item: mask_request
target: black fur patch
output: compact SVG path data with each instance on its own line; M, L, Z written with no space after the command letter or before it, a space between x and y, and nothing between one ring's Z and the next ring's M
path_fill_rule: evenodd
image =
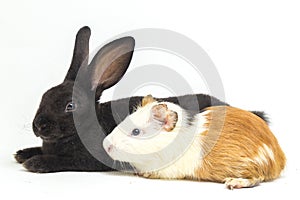
M263 120L268 124L270 123L270 120L266 113L263 111L251 111L251 112L259 117Z

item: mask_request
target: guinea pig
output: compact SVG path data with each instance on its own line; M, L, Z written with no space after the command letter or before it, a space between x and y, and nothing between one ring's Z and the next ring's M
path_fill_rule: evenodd
M270 130L266 122L258 116L250 112L240 109L228 106L217 106L205 108L203 111L196 113L186 110L175 104L168 102L158 102L148 96L143 101L141 106L136 109L136 111L127 117L104 139L103 144L104 149L112 159L124 162L129 162L136 169L137 174L147 178L160 179L186 179L202 181L209 181L223 183L230 189L236 188L253 187L264 181L270 181L279 177L285 166L286 160L285 156L275 137Z

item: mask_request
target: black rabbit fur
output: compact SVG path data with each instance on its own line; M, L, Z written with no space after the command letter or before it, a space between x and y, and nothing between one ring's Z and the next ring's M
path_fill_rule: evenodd
M84 146L80 137L74 124L73 113L78 112L82 122L80 126L88 133L98 134L103 133L107 135L128 115L133 112L136 106L140 104L143 97L139 96L117 100L99 104L97 101L101 96L102 92L117 83L122 77L126 71L131 60L134 49L134 39L131 37L125 37L113 41L101 48L88 66L87 58L89 53L89 45L90 31L89 27L83 27L77 33L71 65L63 83L47 91L43 96L38 110L32 124L35 135L43 140L42 146L20 150L14 155L17 162L22 163L27 170L32 172L43 173L65 171L108 171L113 170L111 167L107 166L94 157L88 149ZM202 94L163 98L156 98L160 101L167 101L178 103L185 109L194 110L198 112L207 107L227 104L211 96ZM90 120L89 113L96 109L97 119L102 128L94 130L88 121ZM76 87L74 83L79 70L85 69L85 78L89 80ZM109 163L113 163L103 149L100 155ZM197 108L190 107L192 98L196 98L198 104ZM253 113L266 120L264 113L256 111ZM102 148L102 141L97 141L98 145L97 149ZM102 75L99 74L100 69L104 69ZM113 60L115 60L111 63L104 63ZM114 110L111 109L113 103L114 105ZM118 57L114 57L117 53Z

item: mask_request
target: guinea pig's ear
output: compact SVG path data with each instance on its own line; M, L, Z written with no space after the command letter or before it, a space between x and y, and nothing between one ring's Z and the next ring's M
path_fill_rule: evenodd
M152 95L148 94L150 95L145 96L142 100L142 102L141 106L143 107L148 104L154 102L155 102L155 100Z
M89 41L91 33L90 27L86 26L84 27L83 27L77 32L73 54L72 61L69 69L65 78L65 82L66 80L70 80L75 81L76 77L80 67L83 66L87 66L88 62L89 48Z
M151 117L155 120L159 121L162 125L164 129L164 130L168 131L168 132L173 130L175 127L178 120L178 116L177 112L168 109L168 108L166 104L159 104L154 106L153 106L151 110Z
M122 77L126 71L129 66L133 54L135 43L134 37L124 37L113 41L107 44L100 49L94 57L89 66L91 73L91 90L95 90L99 88L101 92L106 89L107 89L117 83ZM100 96L96 92L96 96Z

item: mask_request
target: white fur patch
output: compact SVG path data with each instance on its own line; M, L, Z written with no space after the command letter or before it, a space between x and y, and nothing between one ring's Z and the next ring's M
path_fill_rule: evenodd
M264 143L262 147L259 147L258 151L258 155L253 158L253 161L259 164L260 165L265 165L269 164L269 161L267 160L272 159L270 160L274 161L274 154L272 150L265 144Z
M211 111L202 112L196 115L193 123L189 125L187 113L179 106L168 102L153 102L137 109L137 111L130 115L113 130L111 134L106 137L103 143L104 148L107 150L111 144L114 148L108 153L113 159L131 163L140 172L146 172L153 171L162 178L180 178L188 176L193 177L195 170L201 166L202 158L201 133L207 129L203 126L207 121L205 116ZM177 112L178 120L174 129L169 132L159 128L149 120L151 113L151 108L154 106L162 103L167 105L168 109ZM136 128L141 129L141 134L137 136L132 136L131 131Z
M187 148L185 152L182 152L181 156L176 160L168 166L157 171L157 174L161 177L172 179L188 177L192 177L195 178L195 170L200 167L201 167L203 158L202 157L202 152L203 152L201 144L201 133L205 131L206 129L203 125L205 124L207 120L206 121L205 115L210 111L206 111L206 112L198 114L196 117L195 121L196 123L192 126L197 128L195 132L189 131L189 129L185 130L188 132L182 134L186 135L189 138L187 135L192 135L193 139L190 144Z

